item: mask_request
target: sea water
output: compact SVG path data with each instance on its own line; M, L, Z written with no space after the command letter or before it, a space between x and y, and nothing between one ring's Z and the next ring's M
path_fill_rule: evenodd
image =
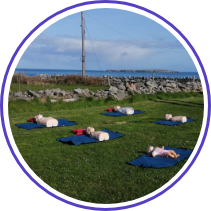
M54 75L52 74L60 75L67 75L71 74L82 75L82 70L72 70L52 69L25 69L17 68L15 71L15 73L22 73L28 76L34 76L40 74ZM86 70L86 75L89 76L107 76L130 77L151 77L153 73L149 72L112 72L106 71L90 70ZM198 72L180 72L176 73L154 73L154 77L179 78L191 78L194 76L195 78L199 78L199 76Z

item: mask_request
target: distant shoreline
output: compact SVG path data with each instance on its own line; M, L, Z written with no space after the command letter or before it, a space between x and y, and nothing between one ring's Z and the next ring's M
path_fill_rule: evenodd
M86 75L89 76L95 76L100 77L110 75L108 76L117 77L115 76L122 77L152 77L153 71L158 70L156 71L166 70L164 69L145 69L145 71L147 72L127 72L109 71L111 72L104 70L105 71L99 70L101 71L95 70L86 70ZM28 76L34 76L39 74L54 75L72 75L76 74L77 75L81 75L83 71L79 70L74 70L50 69L24 69L16 68L15 73L22 73ZM195 76L195 78L199 78L199 76L198 72L182 72L184 71L175 72L171 71L173 72L154 72L154 77L163 77L178 78L182 78ZM121 70L139 70L143 71L144 69L128 69L124 68L126 69L118 69ZM117 69L106 69L109 70L119 70Z
M152 69L150 70L114 70L110 69L109 71L109 69L105 71L110 72L150 72L159 73L157 72L164 73L179 73L179 71L165 70Z

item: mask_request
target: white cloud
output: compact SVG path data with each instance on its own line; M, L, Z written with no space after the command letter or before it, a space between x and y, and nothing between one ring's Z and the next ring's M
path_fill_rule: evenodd
M151 58L163 49L181 49L180 43L156 42L150 42L134 40L98 40L96 39L91 42L87 39L85 42L86 57L90 58L87 62L91 61L88 65L91 69L95 69L96 65L92 68L92 63L94 63L95 58L95 54L100 62L102 63L105 68L109 68L111 66L119 67L123 66L128 66L132 65L131 68L135 68L135 66L140 66L140 62L146 62L147 58ZM75 37L67 37L63 38L59 37L52 37L40 35L35 40L28 48L24 54L22 59L26 61L30 61L31 64L36 63L40 60L40 68L44 68L41 66L47 66L49 62L51 67L56 65L56 68L64 68L69 67L72 61L74 70L75 69L81 68L80 57L81 59L81 38ZM24 64L21 61L20 64Z

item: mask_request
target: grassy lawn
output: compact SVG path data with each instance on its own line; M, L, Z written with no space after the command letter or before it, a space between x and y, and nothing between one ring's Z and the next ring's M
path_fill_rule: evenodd
M139 198L154 191L162 186L170 180L182 167L186 161L182 161L172 167L159 169L136 167L126 163L144 154L148 145L161 146L169 146L179 148L193 149L197 141L201 128L203 116L203 95L196 93L168 94L146 95L135 95L128 99L121 101L117 101L109 99L103 100L83 99L79 101L67 103L62 102L52 103L41 103L37 98L31 102L21 101L13 101L9 103L9 112L10 122L14 138L19 150L29 167L45 182L50 186L60 192L66 195L83 201L108 204L113 203L118 203L133 200ZM56 141L56 138L64 137L73 135L71 131L77 128L85 128L91 126L98 130L106 128L124 134L124 137L114 139L106 142L87 144L76 146L70 144L66 144ZM58 119L63 118L71 121L75 121L79 124L67 127L32 129L34 130L26 130L16 127L15 124L20 123L25 123L27 119L34 117L36 113L40 113L44 116L51 116ZM130 106L137 110L145 111L144 113L132 116L114 117L105 116L100 114L107 108L117 105L126 106ZM162 119L166 113L170 113L174 115L184 115L198 120L189 123L176 126L168 126L155 124L150 122L157 120ZM64 89L62 85L58 87Z

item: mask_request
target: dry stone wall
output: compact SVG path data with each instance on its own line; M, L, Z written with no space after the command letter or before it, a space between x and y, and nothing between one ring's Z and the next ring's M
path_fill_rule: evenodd
M74 101L84 97L103 98L112 97L118 100L121 100L128 96L129 90L125 87L126 83L130 81L135 85L136 89L136 93L141 94L152 94L160 92L165 92L163 93L169 92L173 93L180 92L203 92L201 83L200 79L188 78L163 78L131 77L128 78L124 77L108 77L104 76L104 83L110 84L107 89L103 90L98 90L94 93L88 89L82 89L78 88L71 91L66 91L59 89L61 88L46 90L41 90L35 92L31 90L27 90L26 92L17 92L9 94L9 100L18 99L32 100L34 97L41 98L45 98L48 96L50 97L52 102L56 102L59 99L63 99L64 102Z

